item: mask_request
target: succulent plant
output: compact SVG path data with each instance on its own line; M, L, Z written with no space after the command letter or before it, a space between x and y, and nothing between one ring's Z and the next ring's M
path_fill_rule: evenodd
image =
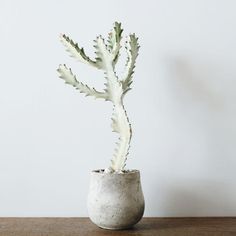
M134 71L136 59L138 55L139 48L138 39L135 34L130 34L127 38L125 47L127 54L127 60L122 78L118 78L115 69L119 56L123 29L121 27L121 23L115 22L113 28L109 34L106 42L102 36L98 36L94 41L94 45L96 57L94 60L90 59L86 54L83 48L78 46L74 41L64 34L60 35L60 39L62 43L66 48L70 55L79 61L104 71L106 81L104 91L99 91L79 81L73 73L71 69L64 64L59 65L58 71L60 76L66 83L71 85L87 96L91 96L104 99L113 103L112 126L113 131L119 133L119 141L115 144L117 145L112 159L110 167L106 169L106 171L113 172L123 172L126 164L127 156L129 152L130 144L132 133L131 125L127 116L127 114L123 104L124 95L131 89L132 79Z

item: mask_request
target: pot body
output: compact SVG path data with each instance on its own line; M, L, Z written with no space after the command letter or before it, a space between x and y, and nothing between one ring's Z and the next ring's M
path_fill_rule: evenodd
M143 215L144 211L144 199L140 179L140 172L137 170L133 170L125 173L105 173L101 171L92 171L91 176L89 192L88 199L87 203L89 216L92 222L101 228L118 230L116 229L124 229L129 228L140 221Z

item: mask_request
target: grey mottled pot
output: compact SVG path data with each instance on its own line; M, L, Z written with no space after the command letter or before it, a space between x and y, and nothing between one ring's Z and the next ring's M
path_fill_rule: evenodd
M101 171L92 171L91 176L89 192L87 205L88 209L89 216L92 222L102 228L115 230L120 229L130 228L135 224L139 222L143 215L144 211L144 199L140 181L140 172L137 170L133 170L125 173L105 173Z

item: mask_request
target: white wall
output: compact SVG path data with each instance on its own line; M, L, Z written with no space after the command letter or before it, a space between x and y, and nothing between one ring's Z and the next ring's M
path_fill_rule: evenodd
M93 70L87 66L76 62L68 56L58 39L59 33L67 33L84 47L89 54L93 55L92 40L99 34L106 35L115 20L122 22L126 33L135 32L140 38L141 48L132 89L127 96L125 103L134 131L130 156L127 167L141 169L143 188L146 200L146 216L228 216L236 215L236 138L236 26L235 1L206 0L166 1L149 0L141 1L114 0L86 1L72 0L52 1L0 0L0 61L1 65L0 108L0 216L87 216L86 203L90 170L108 166L116 138L110 127L111 104L84 97L57 77L56 69L59 63L67 63L78 75L79 79L102 89L104 80L102 72ZM125 60L123 56L119 65L119 73Z

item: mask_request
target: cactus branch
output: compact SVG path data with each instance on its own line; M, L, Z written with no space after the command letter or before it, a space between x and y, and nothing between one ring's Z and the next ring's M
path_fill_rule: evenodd
M109 50L107 45L105 44L105 40L101 37L103 36L98 36L94 41L94 48L96 49L95 53L97 57L96 58L96 63L100 69L106 70L108 65L110 61L112 56Z
M125 71L122 82L122 85L125 93L129 90L132 83L132 77L134 72L136 60L138 53L140 47L138 43L138 38L134 35L136 34L130 34L128 40L126 43L126 47L127 55L128 55L126 64Z
M126 161L129 150L132 133L131 125L127 116L127 114L123 104L123 99L126 92L131 89L130 86L132 82L132 78L134 71L136 59L138 55L139 46L138 43L138 38L133 34L130 35L126 47L128 57L123 78L120 81L115 72L115 66L118 59L121 46L120 44L123 30L120 23L115 22L113 29L110 33L106 42L100 35L94 40L95 44L94 46L96 50L95 52L96 56L95 60L91 60L84 52L83 48L79 48L77 44L67 36L63 35L61 37L62 42L73 57L77 58L80 61L102 70L104 71L106 81L105 84L104 92L98 92L95 88L91 88L76 79L76 76L72 73L71 69L66 67L66 65L60 65L58 69L61 78L68 84L72 85L82 93L84 93L88 96L92 96L96 98L102 98L113 103L112 128L114 132L118 133L119 137L111 163L111 165L107 170L119 172L123 171L126 164Z
M119 55L119 51L121 47L120 42L121 42L123 29L121 27L121 23L115 22L114 26L111 32L109 33L108 38L108 47L112 54L113 60L112 58L114 66L118 60Z
M61 34L60 36L60 40L65 47L66 47L66 51L68 51L69 52L71 57L73 57L79 61L97 68L100 69L99 65L94 61L92 60L85 54L84 49L79 47L77 43L74 42L74 41L64 34Z
M87 85L77 80L75 75L74 75L69 67L68 69L66 65L59 65L59 67L57 70L61 76L58 76L64 80L66 84L70 84L71 85L80 91L80 92L85 94L85 96L92 96L96 98L102 98L106 100L108 100L108 98L107 93L103 92L98 92L95 88L91 88Z

